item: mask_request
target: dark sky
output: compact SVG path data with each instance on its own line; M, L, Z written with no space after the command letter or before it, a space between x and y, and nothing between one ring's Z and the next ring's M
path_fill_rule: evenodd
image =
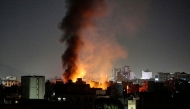
M132 71L134 71L137 77L141 77L141 71L147 69L153 72L154 76L158 72L168 72L172 73L177 72L185 72L190 73L190 31L190 0L152 0L148 1L118 0L106 0L107 12L106 16L99 21L97 20L97 26L108 32L113 32L115 39L127 52L127 58L119 60L113 64L113 68L116 67L131 66ZM7 75L21 76L22 75L45 75L47 78L62 75L61 60L61 56L64 52L66 46L58 41L62 33L57 26L64 16L66 11L65 2L64 0L33 0L35 1L27 0L0 0L0 77Z

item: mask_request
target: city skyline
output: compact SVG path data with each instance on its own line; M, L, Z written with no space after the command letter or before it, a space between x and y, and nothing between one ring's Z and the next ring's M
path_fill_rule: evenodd
M189 60L190 52L190 46L189 42L190 38L190 6L190 1L172 1L168 0L164 1L148 0L144 1L137 1L123 0L119 1L109 0L105 0L107 8L107 14L101 20L97 20L96 23L97 27L102 28L103 34L107 33L113 36L106 36L106 38L113 37L118 44L124 49L127 54L127 58L119 59L113 64L112 68L118 68L126 66L124 65L130 66L133 72L140 78L143 70L149 69L154 75L158 72L168 72L172 73L177 72L183 72L190 73L190 58ZM1 74L11 75L12 73L16 75L44 75L48 78L50 77L61 76L64 71L62 69L61 56L64 52L66 46L58 41L62 33L58 28L58 23L60 23L64 16L66 11L65 2L60 0L50 1L41 0L37 1L23 0L14 1L10 0L1 0L0 5L0 70Z

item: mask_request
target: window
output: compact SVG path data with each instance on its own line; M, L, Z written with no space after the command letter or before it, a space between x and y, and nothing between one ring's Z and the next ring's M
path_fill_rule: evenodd
M66 101L66 98L63 97L63 101Z
M61 97L58 97L58 101L61 101Z

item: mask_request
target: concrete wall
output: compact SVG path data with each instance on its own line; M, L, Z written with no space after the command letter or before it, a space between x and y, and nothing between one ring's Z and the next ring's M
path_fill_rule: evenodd
M45 91L45 77L43 76L22 76L21 82L22 94L22 98L25 99L44 99Z

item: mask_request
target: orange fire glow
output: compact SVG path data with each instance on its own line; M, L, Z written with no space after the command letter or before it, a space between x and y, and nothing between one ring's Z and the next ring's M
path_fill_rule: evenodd
M109 25L115 22L109 22L108 18L110 14L108 13L107 12L107 8L102 1L103 4L99 4L96 6L101 6L101 7L89 9L90 10L80 10L83 12L82 15L81 19L85 19L86 20L78 21L82 24L82 28L80 24L78 32L77 30L77 35L79 35L82 42L82 43L79 48L78 46L77 52L77 56L78 56L76 61L77 71L72 73L71 77L65 79L70 79L74 82L76 82L77 78L85 78L86 83L91 85L90 86L90 87L106 89L108 85L104 82L108 81L108 79L111 73L111 69L112 69L116 61L120 59L125 59L127 56L126 50L117 42L116 30L121 30L119 29L114 29L121 26L111 25L113 26ZM123 20L116 20L119 21L125 21ZM73 21L70 23L73 24Z
M103 88L101 89L106 90L108 86L106 83L107 79L108 79L107 76L102 77L97 79L98 80L93 80L93 77L97 75L93 75L89 76L90 75L86 74L86 71L85 71L83 66L82 65L78 65L81 67L79 67L77 73L76 71L75 75L72 76L71 80L74 82L78 81L77 80L77 78L83 78L83 81L84 79L86 83L90 85L91 88Z
M77 72L73 74L75 75L72 75L71 80L74 82L76 82L77 78L82 78L86 75L86 71L84 69L81 64L78 64Z
M92 88L103 88L101 89L106 90L108 86L107 84L93 81L91 81L89 82L86 83L91 85L89 86Z

